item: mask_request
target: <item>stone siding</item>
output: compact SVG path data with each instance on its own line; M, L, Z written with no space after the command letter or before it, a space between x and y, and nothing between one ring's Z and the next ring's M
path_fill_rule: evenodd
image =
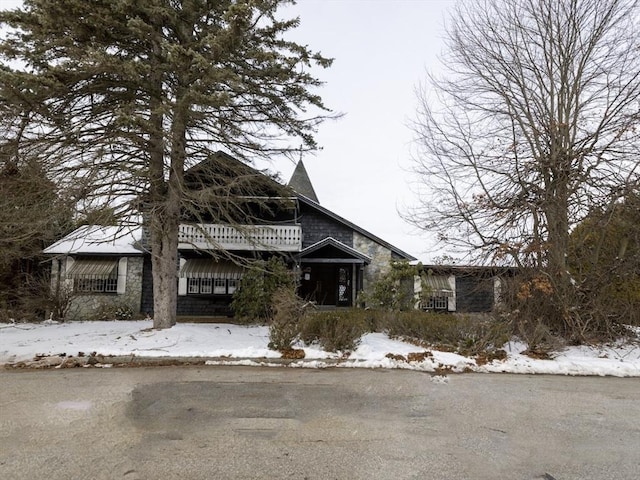
M127 307L133 312L134 317L138 317L140 313L142 287L143 269L143 257L127 257L127 264L126 287L124 294L78 294L73 297L71 301L71 305L67 316L67 320L87 320L96 319L96 315L103 309L107 309L120 306ZM55 266L52 270L53 279L57 277L57 269ZM54 260L54 265L58 264Z
M353 248L368 256L372 259L371 263L364 268L363 289L367 293L374 282L383 275L389 271L390 267L390 263L393 257L391 250L356 232L353 232L354 240Z

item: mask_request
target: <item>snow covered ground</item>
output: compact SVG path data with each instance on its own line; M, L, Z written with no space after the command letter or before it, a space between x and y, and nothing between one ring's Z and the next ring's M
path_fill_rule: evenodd
M35 356L63 355L68 356L84 356L94 353L105 356L166 357L209 357L208 364L245 365L282 365L279 352L268 349L268 328L263 326L241 326L229 324L179 324L168 330L152 330L152 321L139 321L87 322L27 324L0 324L0 365L32 360ZM508 354L507 359L482 365L477 364L476 360L452 353L429 350L433 354L415 361L408 361L408 353L426 352L424 348L390 338L381 332L364 335L358 347L347 356L323 351L316 347L304 347L305 359L288 363L289 367L323 368L328 366L374 368L397 368L439 373L469 371L538 374L640 376L640 345L636 343L589 347L570 347L555 354L551 360L534 359L521 354L527 346L513 341L504 347Z

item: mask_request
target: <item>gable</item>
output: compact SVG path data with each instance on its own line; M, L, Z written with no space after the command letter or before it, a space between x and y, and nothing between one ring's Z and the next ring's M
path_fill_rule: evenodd
M301 221L306 242L302 246L311 244L330 236L339 240L343 243L353 246L355 232L390 251L393 258L411 261L417 260L416 258L392 245L353 223L334 213L303 195L298 195L298 200L300 205L301 217ZM306 240L307 230L312 239ZM306 229L304 219L305 215L307 217L306 224ZM326 228L325 229L323 234L322 228ZM313 219L311 222L309 218Z
M185 195L190 201L184 202L182 216L184 220L202 223L232 223L245 224L291 222L295 220L297 202L292 190L279 182L266 171L260 171L222 152L218 151L203 161L190 168L185 174Z
M260 171L241 161L222 152L218 151L203 161L188 169L185 173L185 186L189 189L196 191L208 191L226 196L255 197L279 197L292 196L291 190L277 181L265 171Z
M302 250L299 255L299 259L308 261L316 259L350 260L354 263L363 263L367 264L371 262L372 258L345 244L331 237L329 237Z
M306 248L319 242L329 237L331 237L346 245L353 246L353 229L319 210L315 209L304 203L300 203L300 214L299 219L303 232L303 248Z

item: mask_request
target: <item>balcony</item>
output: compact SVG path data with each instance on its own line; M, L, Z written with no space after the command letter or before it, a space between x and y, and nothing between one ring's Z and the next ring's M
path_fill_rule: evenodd
M302 231L300 225L250 225L235 227L218 224L182 224L179 228L179 249L215 250L215 249L234 250L276 251L297 252L301 250L302 242Z

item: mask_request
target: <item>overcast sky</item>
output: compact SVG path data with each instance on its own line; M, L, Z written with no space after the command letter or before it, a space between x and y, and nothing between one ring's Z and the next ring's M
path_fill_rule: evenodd
M409 188L412 181L410 160L412 133L407 124L415 114L417 103L414 87L425 78L427 70L434 71L438 68L438 56L441 52L444 21L455 0L299 0L298 4L285 10L286 16L301 16L301 25L290 37L335 60L332 68L317 73L327 83L320 91L326 105L335 111L346 114L340 120L322 124L317 139L323 150L314 155L305 156L304 163L322 205L385 240L426 262L441 253L431 250L432 236L427 232L418 233L400 218L398 211L416 201ZM289 180L294 164L282 161L268 167L279 172L284 180ZM1 8L11 8L21 4L21 0L0 0Z
M407 124L414 117L417 105L414 89L426 76L426 71L436 71L439 66L438 57L443 47L443 28L446 17L455 4L455 0L301 0L290 11L301 18L301 25L293 35L294 39L335 59L332 68L318 72L326 84L320 91L327 106L346 115L339 121L322 124L317 137L323 151L304 157L304 163L322 205L424 261L442 253L432 250L432 235L426 232L419 233L400 218L398 211L416 201L410 186L412 180L411 169L412 133ZM290 176L294 166L283 161L275 166L286 181Z

